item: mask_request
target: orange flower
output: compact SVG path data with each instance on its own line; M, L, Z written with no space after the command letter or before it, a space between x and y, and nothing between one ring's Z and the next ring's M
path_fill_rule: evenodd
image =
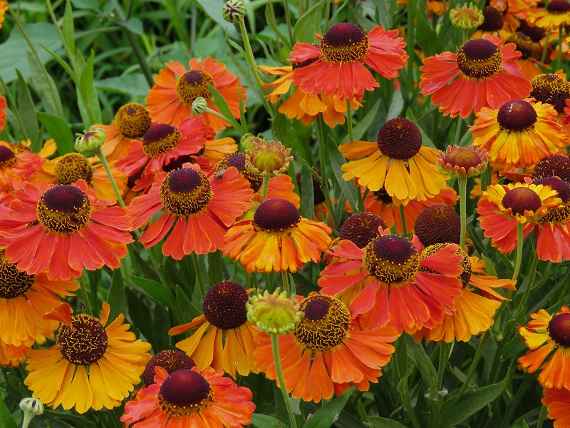
M0 0L0 28L2 28L5 18L5 14L9 7L8 2L7 0Z
M135 398L127 403L121 420L126 427L139 428L220 427L232 427L239 428L250 425L255 406L252 400L252 393L248 388L238 386L230 379L210 368L204 370L192 369L182 369L169 373L161 367L157 367L155 371L155 383L139 390Z
M322 223L301 217L295 205L285 199L274 198L263 201L256 210L252 220L243 220L233 225L226 233L223 254L240 262L248 272L265 272L288 271L295 272L306 263L311 261L316 262L320 260L321 253L329 246L331 229Z
M175 169L167 174L160 174L148 193L134 198L128 208L136 228L141 228L152 220L140 238L140 242L147 248L157 245L166 237L162 249L164 255L180 260L186 255L194 253L205 254L222 248L226 231L234 222L241 215L249 208L253 194L248 182L232 166L221 175L213 175L208 177L197 167Z
M153 356L147 363L144 371L141 377L145 386L153 385L154 381L155 371L156 367L160 367L168 372L169 374L180 369L192 369L195 365L194 361L188 357L185 353L179 350L169 349L161 351Z
M7 367L17 367L24 361L29 350L29 348L25 346L15 347L17 346L7 345L1 342L0 343L0 366Z
M49 280L68 280L80 276L83 269L95 270L105 266L114 269L120 266L121 259L127 255L127 244L132 242L130 222L125 211L121 208L96 199L83 180L74 185L55 185L46 189L28 184L14 194L15 199L9 206L0 210L0 241L5 250L6 258L20 270L30 274L46 273Z
M461 291L461 284L458 278L461 271L461 257L457 253L457 245L451 244L446 245L432 253L421 253L408 239L392 235L382 235L372 240L362 249L350 241L342 240L330 251L332 260L321 273L318 283L324 293L330 295L339 295L350 304L351 312L355 315L361 315L365 324L371 326L392 325L396 330L412 333L424 327L434 327L442 322L444 314L452 310L454 301Z
M570 2L567 0L550 0L546 6L547 7L538 7L532 10L528 17L531 22L540 27L548 29L553 29L570 24Z
M153 121L172 125L177 127L192 115L192 103L196 98L201 97L207 99L209 108L216 111L220 111L211 98L208 86L212 85L224 99L235 119L240 117L240 104L245 104L246 96L246 91L236 76L229 72L223 64L211 58L207 58L203 60L193 59L189 60L189 69L185 68L182 64L176 61L169 62L154 78L154 86L150 89L147 100L147 106ZM227 122L216 116L209 113L201 114L207 124L217 131L230 126Z
M551 104L560 113L564 112L566 100L570 98L570 82L568 82L563 74L553 73L541 74L534 77L531 82L532 88L530 95L537 100L546 103Z
M526 355L519 358L518 362L522 369L530 373L540 370L538 380L544 388L570 389L570 309L564 305L555 315L550 315L546 310L542 309L535 313L531 314L531 321L525 326L519 328L519 332L529 349Z
M380 26L376 26L366 33L359 26L349 23L339 23L332 26L320 40L320 47L307 43L296 43L290 56L291 63L300 65L293 70L293 82L303 91L310 94L321 94L340 97L342 99L361 99L366 91L374 90L379 84L367 67L377 72L387 79L393 79L397 77L400 70L405 66L408 56L405 51L405 42L398 34L398 30L386 31Z
M388 364L395 349L392 344L400 335L391 327L364 328L359 323L355 316L341 300L331 297L314 293L301 301L300 308L305 316L297 325L293 333L279 336L279 345L286 389L294 397L308 401L319 402L343 391L345 387L353 385L362 391L368 390L370 382L377 383L384 366ZM258 336L255 356L258 368L271 380L276 378L270 335L263 333Z
M531 88L530 82L524 78L516 61L522 56L512 43L503 44L500 40L494 37L488 36L482 39L468 40L456 53L446 52L424 59L420 87L423 94L432 96L432 101L443 112L453 117L459 115L464 118L468 116L473 112L478 112L484 107L498 108L506 101L528 97Z
M545 388L542 403L548 410L548 414L549 418L554 420L554 428L570 428L570 413L568 410L570 406L570 390L564 389L559 389Z

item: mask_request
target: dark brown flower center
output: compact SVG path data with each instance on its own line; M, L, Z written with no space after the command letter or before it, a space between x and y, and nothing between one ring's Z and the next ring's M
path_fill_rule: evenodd
M444 204L440 204L425 208L418 217L415 224L415 232L422 243L426 246L438 243L459 243L460 233L460 218L453 207Z
M86 194L77 187L70 185L54 185L43 194L38 202L36 210L38 221L45 227L52 232L65 233L70 233L75 232L83 228L89 221L91 210L91 206Z
M534 179L533 183L545 185L550 187L557 192L561 200L565 203L570 200L570 183L563 180L558 177L552 176L536 179Z
M90 183L93 177L93 171L90 163L86 157L78 153L69 153L60 158L57 162L55 168L55 173L58 184L64 184L66 185L71 184L80 179L82 179L89 183Z
M461 71L468 77L476 79L484 79L491 76L501 70L502 64L502 58L501 53L495 44L485 39L475 39L467 42L459 50L457 54L458 65Z
M72 322L70 326L62 325L58 333L57 342L63 357L73 364L80 365L89 365L101 359L105 353L108 345L108 336L103 326L98 319L86 314L81 314L73 317Z
M167 152L176 147L181 137L180 132L173 126L166 124L152 124L143 136L143 148L145 153L150 157L154 157Z
M195 365L194 361L186 355L183 351L177 350L172 350L164 350L153 356L148 362L142 375L142 379L145 385L149 385L154 383L155 367L160 367L166 370L169 374L180 369L192 369Z
M510 208L514 214L524 215L525 211L537 211L541 206L541 199L533 190L524 187L520 187L508 190L502 200L502 203L505 208Z
M564 155L560 155L556 154L545 158L539 161L536 166L534 173L534 177L539 178L554 176L560 177L563 180L570 182L570 158Z
M546 30L540 27L536 26L530 25L527 21L521 20L517 31L529 37L533 42L537 43L541 41L544 37L546 33Z
M393 199L392 198L387 192L383 186L380 190L373 192L375 198L379 201L383 203L388 205L393 203Z
M326 62L340 63L361 61L366 57L368 50L368 39L367 35L359 26L349 23L339 23L332 26L324 36L321 42L321 56Z
M27 274L18 270L15 264L9 263L2 250L0 253L0 298L7 299L15 298L23 295L32 287L35 277Z
M546 103L553 105L559 113L564 112L566 98L570 98L570 84L560 75L552 73L553 74L542 74L534 77L531 81L532 89L530 95L537 100Z
M486 32L494 32L498 31L502 29L504 20L503 21L503 16L501 12L495 8L491 6L487 6L483 11L484 20L479 29Z
M159 399L162 410L166 412L169 416L184 416L196 411L207 401L211 399L211 389L209 384L203 376L193 370L187 369L181 369L175 371L169 375L167 379L162 383L159 394Z
M417 126L412 122L403 118L395 118L385 123L378 133L377 140L379 150L385 155L394 159L406 160L411 158L420 151L422 140L422 136Z
M550 0L546 8L550 13L557 14L562 14L570 11L570 3L566 0Z
M246 303L248 299L247 291L241 285L228 281L224 281L216 285L209 290L204 299L203 306L203 312L208 322L221 329L234 329L239 327L245 323L247 319Z
M365 248L364 264L367 268L369 273L385 283L390 284L407 281L414 277L419 267L419 257L416 249L408 239L392 235L386 235L377 238L369 243Z
M553 316L550 322L548 327L549 333L552 339L559 345L565 347L570 347L570 313L561 313Z
M198 213L208 205L213 195L210 183L207 177L202 173L191 168L180 168L169 173L162 183L160 192L162 204L166 210L175 215L182 216L186 216Z
M272 232L282 231L295 226L301 219L298 209L290 202L284 199L275 198L273 199L269 199L261 203L254 214L254 224L260 229Z
M380 226L385 227L385 225L379 217L371 213L357 213L350 216L341 226L339 235L343 239L349 240L356 244L359 248L363 248L373 239L378 235L378 227Z
M151 119L149 114L144 105L136 103L127 103L118 110L115 116L115 121L122 135L128 138L141 138L147 131L151 124Z
M313 295L306 298L300 305L300 309L304 314L303 318L296 327L294 333L297 341L313 352L326 352L343 342L347 334L350 323L350 313L346 305L341 301L332 297L320 295Z
M252 188L256 193L260 188L263 181L263 176L256 168L252 168L250 162L244 152L238 152L230 154L220 161L217 167L218 172L233 166L250 182Z
M184 165L189 163L191 164L195 163L195 161L191 155L181 155L171 160L162 167L162 170L166 172L170 172L184 167Z
M183 103L189 107L191 107L194 100L199 97L208 99L210 95L209 91L209 87L213 82L212 77L202 71L196 70L192 70L179 77L177 81L176 91L179 98Z
M13 166L15 164L16 160L15 153L8 147L1 145L0 146L0 168L9 167Z
M498 122L502 128L509 131L520 132L531 128L537 122L537 114L533 106L529 103L523 100L515 100L513 101L509 101L502 105L498 112L497 118Z

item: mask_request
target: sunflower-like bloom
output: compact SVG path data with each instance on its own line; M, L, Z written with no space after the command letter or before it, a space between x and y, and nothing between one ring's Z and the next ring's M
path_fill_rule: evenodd
M560 206L562 202L555 190L548 186L523 183L515 183L506 185L497 184L489 186L478 202L477 209L480 224L485 236L490 239L494 247L503 253L509 253L514 250L517 240L517 222L523 224L523 236L526 237L533 229L535 224L551 209Z
M546 388L543 395L542 402L544 406L548 409L548 417L553 420L554 428L566 428L570 427L570 412L567 411L570 406L570 390L562 389Z
M27 184L14 195L15 199L9 206L0 210L0 241L5 250L5 255L8 261L15 264L19 270L31 275L46 273L49 280L67 280L81 276L82 269L95 270L105 266L114 269L120 267L121 259L127 255L127 244L132 242L130 221L125 210L119 207L97 199L84 181L79 180L75 185L54 185L47 189Z
M332 26L320 40L320 47L307 43L298 43L294 46L290 56L291 62L298 65L293 72L293 80L296 86L306 93L333 96L337 96L343 99L361 99L366 91L371 91L380 86L368 68L379 73L383 77L387 79L393 79L397 77L400 70L405 66L408 56L405 51L405 42L398 34L398 30L385 31L381 26L376 26L367 33L358 26L351 23L339 23Z
M313 293L299 304L304 316L291 333L278 337L281 354L281 362L285 377L285 387L292 396L307 401L319 402L325 400L342 391L345 387L354 385L360 390L365 391L369 389L370 383L377 383L382 373L381 369L388 364L395 349L392 344L400 335L391 327L364 328L360 325L353 312L340 299ZM258 368L271 380L276 378L270 335L263 333L258 336L255 356Z
M25 359L30 348L25 346L18 346L8 345L0 342L0 367L18 367Z
M461 272L461 257L457 251L457 244L448 244L427 255L423 255L408 239L394 235L382 235L379 230L379 236L371 241L362 249L351 241L342 240L330 251L331 261L321 273L318 284L326 295L337 295L350 304L351 312L362 317L362 322L371 327L390 325L400 332L413 333L425 327L432 328L441 323L445 313L450 313L453 309L454 301L461 291L461 283L458 278Z
M206 176L196 165L186 168L180 168L159 176L147 194L136 196L128 207L135 229L147 225L139 241L147 248L157 245L166 237L162 249L164 255L180 260L185 256L193 253L206 254L222 248L226 231L241 215L249 209L253 193L247 180L241 176L234 167L230 167L221 174Z
M405 205L411 200L423 201L437 196L446 185L446 175L438 169L439 151L422 145L422 138L420 130L413 122L403 118L395 118L385 123L378 133L377 142L357 141L341 145L340 150L348 162L342 165L343 177L346 181L356 178L359 184L375 192L383 188L390 197L397 199Z
M522 74L516 62L521 56L512 43L503 44L498 38L487 36L485 38L469 40L455 53L445 52L425 59L421 70L422 74L420 84L423 95L431 95L433 103L439 107L440 111L453 117L459 115L464 118L474 112L478 112L484 107L498 108L508 100L525 98L529 95L531 87L530 83Z
M527 168L536 164L540 159L559 152L568 144L567 137L557 118L558 114L552 105L528 100L513 100L505 103L498 109L483 108L477 115L476 119L471 129L474 146L487 149L490 162L493 167L500 170L507 170L515 168Z
M253 219L244 220L236 223L226 233L223 254L240 262L248 272L267 272L288 271L295 272L306 263L311 261L315 262L319 261L322 253L328 246L331 241L330 235L331 229L323 223L301 217L298 208L286 199L272 198L262 202L256 210Z
M535 313L531 314L531 319L527 325L519 328L519 332L530 351L518 359L519 364L522 369L530 373L534 373L540 370L538 381L544 388L570 389L570 366L569 362L570 340L570 310L567 306L563 306L560 311L553 315L542 309Z
M206 99L209 108L215 111L220 111L211 98L209 86L213 86L225 101L232 115L236 119L240 117L240 104L245 103L247 93L237 78L221 63L212 58L206 58L202 60L194 59L189 60L189 70L182 64L176 61L169 62L154 78L154 84L149 92L147 100L147 107L153 121L172 125L177 127L192 115L192 103L199 97ZM217 116L206 112L199 115L210 126L216 131L226 128L230 124Z
M111 409L119 406L139 382L149 356L150 344L136 339L134 333L130 332L122 313L109 323L110 306L104 303L99 318L84 314L73 315L69 305L63 304L45 317L62 322L57 334L56 342L51 348L31 350L28 356L27 369L29 373L24 382L36 397L52 409L61 406L66 410L73 408L81 415L89 410Z
M174 327L169 331L169 335L178 335L190 330L194 330L191 336L178 342L175 346L186 353L196 364L198 368L203 369L209 367L223 371L235 378L237 374L244 376L256 371L253 357L254 341L257 330L254 325L247 320L247 310L248 292L240 285L230 281L224 281L210 288L203 301L203 314L195 318L191 322Z
M439 161L441 166L452 175L460 177L469 177L479 175L487 165L488 155L486 151L472 146L459 146L449 145L440 157Z
M239 428L250 425L255 406L252 400L252 393L250 389L236 385L230 378L224 377L222 373L209 368L204 370L192 369L182 369L169 373L161 367L156 367L154 383L139 390L135 398L127 403L121 421L128 428L169 428L192 427L232 427Z
M570 2L567 0L550 0L546 6L547 7L540 7L533 10L528 17L529 21L540 27L548 29L553 29L570 24Z

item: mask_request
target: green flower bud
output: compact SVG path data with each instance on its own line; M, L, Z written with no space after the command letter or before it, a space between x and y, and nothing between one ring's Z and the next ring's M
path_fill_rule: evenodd
M484 16L482 12L474 3L469 3L464 5L451 9L449 13L450 19L453 25L458 28L465 29L473 29L479 27L484 21Z
M204 113L208 110L208 105L207 100L203 97L197 97L192 103L192 113L196 115Z
M248 320L256 325L258 328L267 333L280 335L288 333L294 330L297 324L301 319L303 314L294 300L288 296L286 292L276 289L273 293L269 293L267 290L260 294L250 297L247 305L246 303Z
M38 399L32 397L28 397L21 400L19 404L20 409L24 412L24 416L22 424L22 428L27 428L34 417L43 414L44 408L43 403Z
M276 140L268 141L260 137L253 137L248 142L248 147L246 150L246 154L252 165L261 173L272 175L279 175L284 173L288 170L291 159L292 161L291 149L287 148L280 142Z
M106 134L102 129L98 128L92 128L83 134L78 135L75 140L75 147L76 151L85 155L89 157L96 153L106 140Z
M225 4L223 10L223 16L225 20L232 23L236 22L245 15L246 11L245 4L243 0L228 0Z

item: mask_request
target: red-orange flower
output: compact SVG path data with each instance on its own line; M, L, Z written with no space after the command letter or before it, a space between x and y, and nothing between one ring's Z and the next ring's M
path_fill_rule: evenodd
M121 259L127 255L127 244L133 241L130 234L131 226L125 211L121 208L96 199L83 181L78 181L76 185L56 185L46 188L27 184L13 195L15 199L8 207L3 207L0 211L0 241L8 261L15 264L19 270L32 274L46 273L50 280L67 280L80 276L83 269L94 270L107 266L113 269L120 267Z
M376 26L367 33L358 26L350 23L339 23L332 26L323 37L319 37L321 46L317 46L307 43L296 43L290 56L291 62L295 64L303 64L296 67L293 74L293 80L298 87L305 92L312 94L336 95L346 99L361 99L365 92L373 90L380 86L368 68L372 69L387 79L394 79L405 65L408 57L405 51L405 42L398 34L397 30L386 31L380 26Z
M228 168L223 174L207 176L197 167L175 169L166 175L162 174L150 189L148 193L134 198L128 208L136 228L141 228L152 219L139 240L147 248L158 244L166 237L162 249L163 254L178 260L191 253L203 254L215 251L222 248L224 241L224 234L237 218L249 208L253 195L248 181L240 175L234 167Z
M570 413L568 410L570 407L570 390L564 389L545 388L542 403L548 410L548 414L549 418L554 420L554 428L570 428Z
M528 96L531 89L530 83L522 74L517 62L521 55L516 49L515 45L511 43L504 44L497 38L489 36L482 39L468 40L456 53L446 52L424 59L420 87L423 94L432 96L432 101L443 112L453 117L459 115L465 118L474 112L478 112L484 107L498 108L504 103L512 99L520 99Z
M210 84L217 90L224 99L235 119L240 117L240 104L245 103L246 97L246 91L236 76L229 71L223 64L211 58L207 58L203 60L193 59L189 60L189 70L182 64L176 61L169 62L154 78L155 83L148 93L147 106L153 121L178 126L192 115L192 103L196 98L201 97L207 99L209 108L218 112L218 108L211 99L209 89ZM217 131L229 126L227 122L220 118L209 113L200 114L211 128Z

